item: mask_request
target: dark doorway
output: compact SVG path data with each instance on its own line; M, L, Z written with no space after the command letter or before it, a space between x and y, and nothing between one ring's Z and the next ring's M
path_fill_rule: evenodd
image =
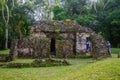
M56 55L56 50L55 45L56 43L55 38L51 38L51 42L50 47L51 51L51 55Z

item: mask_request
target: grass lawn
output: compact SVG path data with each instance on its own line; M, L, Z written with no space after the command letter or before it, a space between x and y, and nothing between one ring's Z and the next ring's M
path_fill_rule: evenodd
M75 72L75 73L69 75L69 76L68 80L120 80L120 59L116 58L117 59L108 59L100 61L98 61L92 64L90 64L80 70Z
M117 58L117 54L120 50L120 49L113 48L112 51L113 54L111 55L114 57L98 61L94 61L94 60L90 58L86 59L78 59L80 58L74 59L67 59L67 61L72 65L66 66L62 66L48 67L32 68L0 68L0 80L119 80L120 78L120 59ZM29 59L16 59L15 62L30 62L33 60ZM8 51L0 51L0 55L2 53L7 54Z
M8 50L0 50L0 54L5 54L5 55L9 54L9 50L10 52L9 48Z
M82 59L69 59L68 61L73 65L68 66L64 66L48 67L32 68L19 68L21 69L17 68L0 68L0 80L67 80L68 76L72 73L74 73L79 70L83 67L84 67L89 64L90 64L89 62L93 60L91 59L84 59L86 60ZM27 59L26 60L27 62Z

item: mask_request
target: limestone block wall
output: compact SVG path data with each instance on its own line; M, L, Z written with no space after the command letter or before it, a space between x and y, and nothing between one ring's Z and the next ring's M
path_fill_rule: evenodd
M50 40L47 38L40 38L36 37L32 38L31 37L27 37L25 38L24 38L20 40L18 40L17 44L17 48L13 48L16 46L12 46L14 47L10 50L13 50L10 52L17 52L17 54L18 57L27 57L38 58L45 57L49 57L50 47ZM12 54L16 54L16 53L12 53Z
M102 36L94 33L92 33L90 37L92 44L92 56L95 58L102 57L106 57L111 55L109 53L108 55L108 51L106 42Z
M79 53L85 53L86 51L86 45L87 37L90 37L90 34L84 33L77 33L76 38L77 38L76 41L76 52Z
M58 36L62 36L65 40L67 40L71 43L73 44L74 38L74 34L72 33L62 33Z
M73 52L73 45L67 40L56 40L56 57L65 57L63 58L72 57L74 55Z

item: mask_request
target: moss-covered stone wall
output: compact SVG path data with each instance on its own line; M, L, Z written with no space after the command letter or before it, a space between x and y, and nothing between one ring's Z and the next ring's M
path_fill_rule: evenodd
M49 57L50 47L50 40L47 38L36 38L38 37L34 38L28 37L26 38L24 38L20 40L18 40L17 47L17 48L13 48L11 52L17 52L17 55L19 57L27 57L38 58L45 57ZM11 53L15 55L16 53ZM13 47L15 47L14 45ZM17 49L17 51L15 50Z
M61 58L73 57L74 53L73 55L73 45L67 40L56 40L56 57L63 57Z
M105 40L102 36L95 33L92 33L90 36L90 37L92 44L92 50L91 55L92 53L93 58L101 58L99 57L103 58L111 55L108 53L107 44Z
M78 24L76 22L70 21L41 21L34 23L31 27L31 35L30 35L27 37L20 40L18 40L12 43L10 54L10 55L15 56L17 55L19 57L32 57L34 58L39 57L37 58L45 57L49 57L51 50L50 52L51 39L54 38L56 39L55 48L56 46L56 56L59 57L71 57L76 54L76 52L78 53L82 50L79 48L83 48L84 50L84 51L81 52L85 52L85 45L86 40L84 40L84 49L82 45L81 38L81 33L90 34L89 36L91 39L92 47L92 51L91 53L94 58L98 58L100 56L104 56L109 55L107 50L106 43L106 42L102 36L95 33L94 32L94 31L87 27L82 27ZM73 53L74 51L74 55Z

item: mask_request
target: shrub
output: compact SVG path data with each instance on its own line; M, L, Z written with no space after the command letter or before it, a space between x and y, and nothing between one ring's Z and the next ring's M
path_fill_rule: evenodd
M4 65L1 67L10 68L22 68L31 67L31 64L29 63L21 63L11 62L9 63Z
M23 68L36 67L45 67L56 66L69 65L69 63L65 60L61 60L47 59L36 59L31 63L23 63L15 62L11 62L4 64L0 63L0 66L4 68Z
M44 67L57 66L65 65L69 65L69 63L65 60L62 61L62 60L48 59L37 59L33 61L32 64L33 67Z

